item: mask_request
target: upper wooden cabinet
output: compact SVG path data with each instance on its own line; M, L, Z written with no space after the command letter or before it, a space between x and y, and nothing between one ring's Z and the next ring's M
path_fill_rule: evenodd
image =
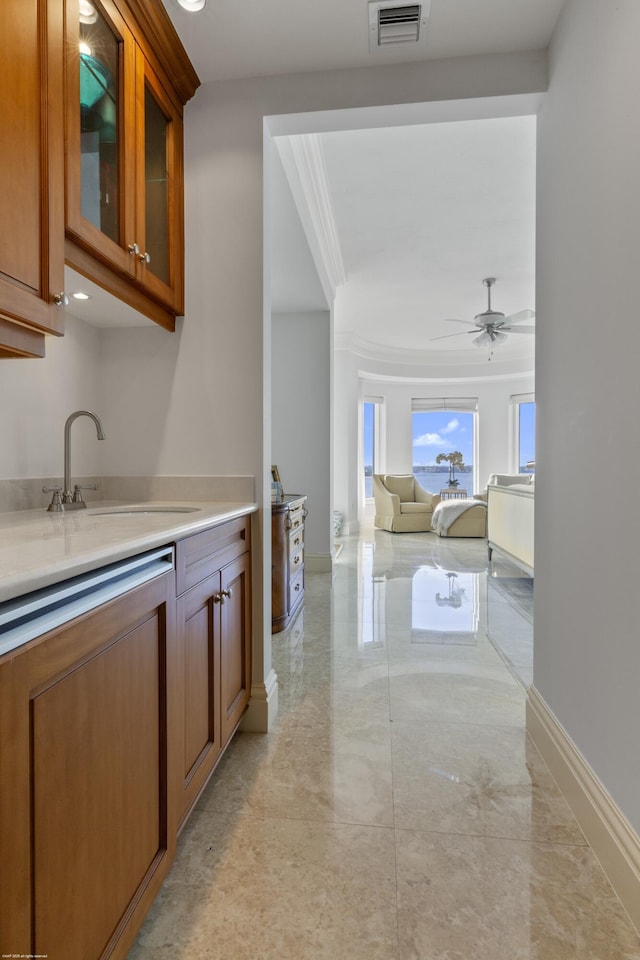
M168 329L174 329L175 317L184 312L183 147L182 108L200 83L160 2L149 0L66 0L65 38L66 130L66 234L65 257L69 264Z
M44 332L63 333L64 311L59 301L63 290L64 264L64 243L63 24L61 0L2 0L0 7L0 87L3 91L0 131L0 305L0 356L42 356L44 352Z

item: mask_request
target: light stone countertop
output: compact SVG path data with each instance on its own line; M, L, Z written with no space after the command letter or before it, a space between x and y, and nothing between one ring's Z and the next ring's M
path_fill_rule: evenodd
M0 603L27 593L114 562L178 540L257 510L257 504L249 502L208 501L133 503L94 502L85 510L77 510L64 513L50 513L43 509L0 513ZM174 507L194 512L160 512ZM122 512L100 514L114 507ZM128 506L133 512L125 513Z

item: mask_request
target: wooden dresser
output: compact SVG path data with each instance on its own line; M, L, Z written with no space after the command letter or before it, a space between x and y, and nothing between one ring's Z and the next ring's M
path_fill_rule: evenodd
M280 502L272 503L272 632L277 633L285 628L302 603L304 594L304 523L307 512L304 505L307 499L305 495L292 494L283 496Z

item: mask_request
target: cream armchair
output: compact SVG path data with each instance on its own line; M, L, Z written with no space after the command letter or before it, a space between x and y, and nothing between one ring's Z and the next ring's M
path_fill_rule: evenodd
M434 508L440 501L440 496L430 494L424 490L412 475L385 475L373 474L373 488L375 503L375 527L392 532L427 532L431 530L431 522Z

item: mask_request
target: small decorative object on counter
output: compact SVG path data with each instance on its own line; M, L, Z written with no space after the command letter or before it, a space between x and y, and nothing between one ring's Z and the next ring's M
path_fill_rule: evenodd
M282 502L283 495L282 484L276 481L272 481L271 486L271 503L277 503Z

